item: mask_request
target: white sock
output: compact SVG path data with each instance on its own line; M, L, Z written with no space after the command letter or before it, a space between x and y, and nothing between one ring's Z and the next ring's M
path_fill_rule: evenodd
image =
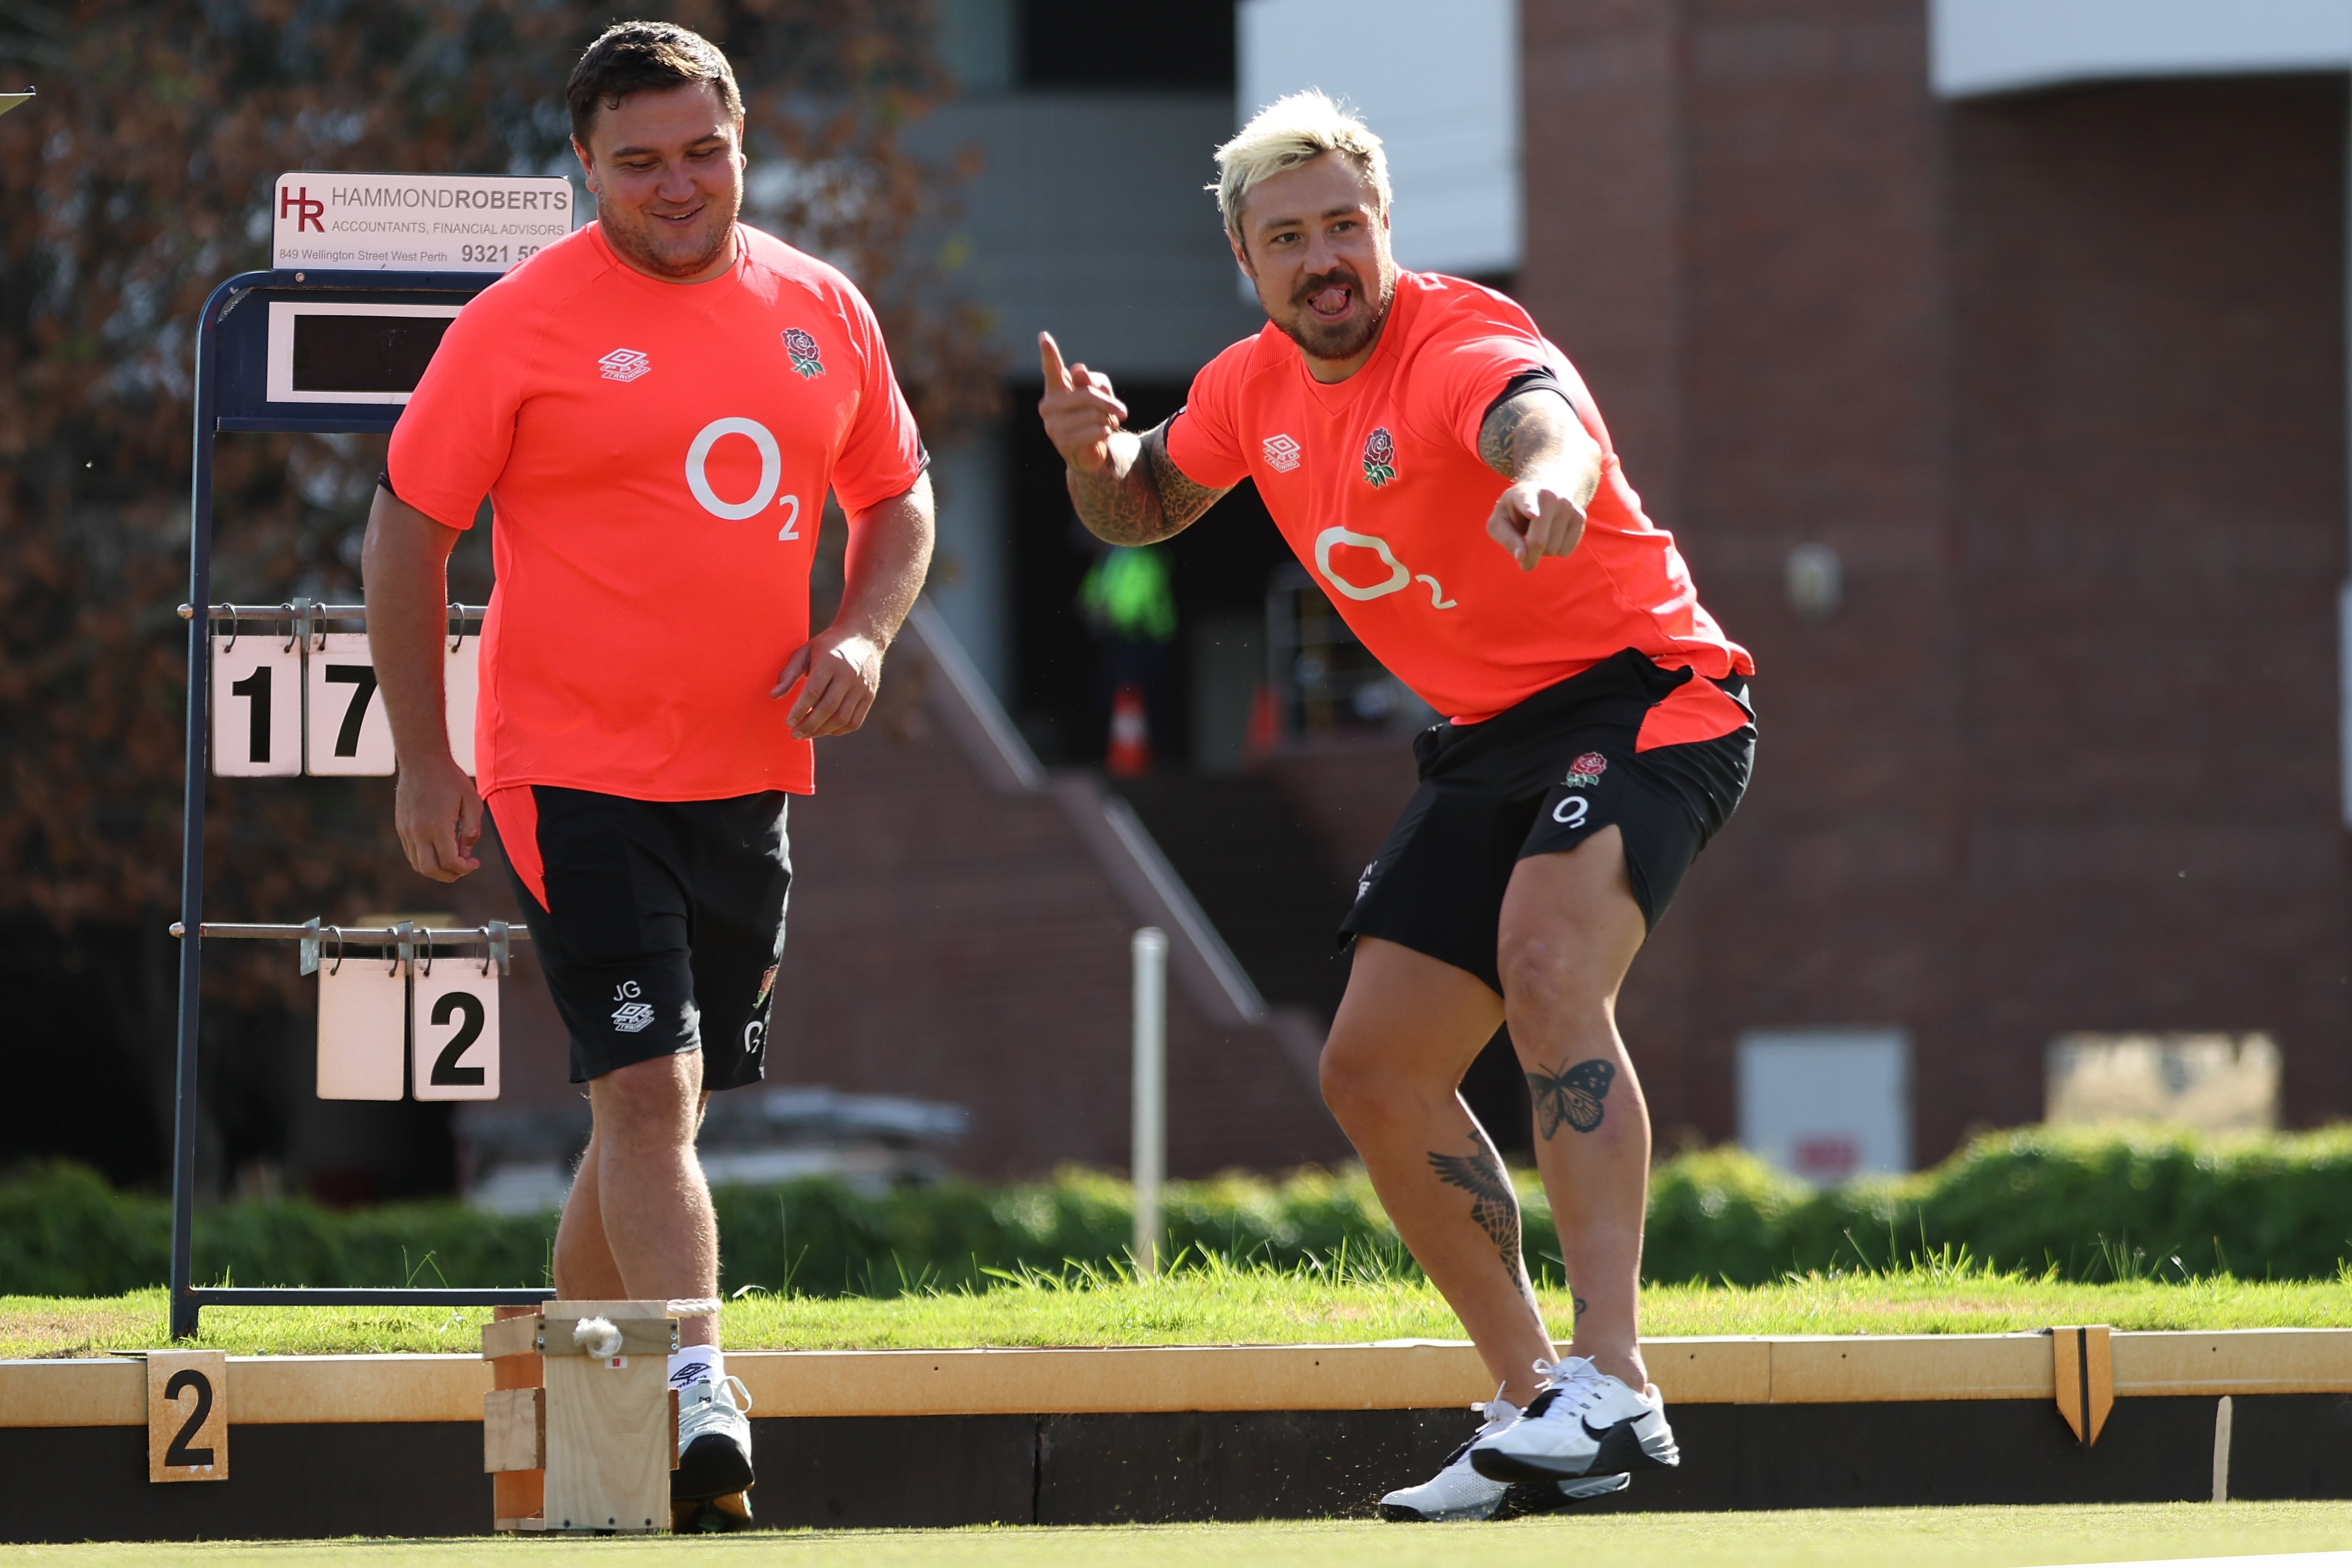
M724 1377L723 1358L718 1346L708 1344L688 1345L668 1356L668 1386L682 1392L699 1381L719 1382Z

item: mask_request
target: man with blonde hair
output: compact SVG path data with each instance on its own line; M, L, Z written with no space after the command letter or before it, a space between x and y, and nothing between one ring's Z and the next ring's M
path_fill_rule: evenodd
M1140 545L1178 533L1245 477L1358 637L1446 719L1415 739L1422 784L1362 878L1340 936L1354 942L1353 970L1321 1059L1321 1088L1408 1247L1458 1314L1500 1386L1478 1430L1432 1480L1382 1499L1389 1519L1482 1519L1622 1489L1632 1470L1676 1465L1680 1454L1638 1347L1637 1297L1651 1133L1639 1080L1613 1020L1622 979L1697 853L1736 808L1753 763L1752 662L1700 605L1673 538L1645 519L1581 378L1518 304L1458 278L1399 270L1389 250L1390 188L1380 139L1318 91L1272 104L1219 152L1218 198L1234 256L1253 281L1270 324L1204 367L1177 416L1137 436L1107 376L1064 362L1051 336L1041 336L1045 420L1081 519L1104 540ZM1528 1282L1511 1179L1457 1091L1465 1070L1505 1022L1532 1091L1538 1158L1574 1294L1572 1342L1557 1353Z

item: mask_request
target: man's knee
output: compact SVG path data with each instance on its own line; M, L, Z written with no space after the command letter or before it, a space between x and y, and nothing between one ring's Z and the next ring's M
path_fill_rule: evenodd
M1351 1136L1377 1131L1383 1123L1409 1119L1427 1087L1402 1067L1336 1034L1327 1044L1318 1060L1318 1079L1324 1101L1337 1121Z
M623 1067L593 1080L590 1094L596 1137L631 1144L657 1143L680 1146L693 1142L702 1103L696 1053L656 1058Z
M1515 1018L1542 1017L1553 1022L1607 1016L1616 976L1603 973L1594 961L1597 933L1580 932L1574 921L1556 921L1517 930L1506 927L1497 942L1497 971L1503 985L1507 1015Z

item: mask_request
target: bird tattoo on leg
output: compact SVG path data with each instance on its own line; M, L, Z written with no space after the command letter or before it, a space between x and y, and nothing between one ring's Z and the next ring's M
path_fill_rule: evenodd
M1433 1171L1442 1182L1466 1191L1473 1195L1472 1217L1496 1244L1507 1271L1517 1284L1522 1270L1520 1215L1506 1173L1481 1150L1467 1156L1430 1151L1427 1157Z

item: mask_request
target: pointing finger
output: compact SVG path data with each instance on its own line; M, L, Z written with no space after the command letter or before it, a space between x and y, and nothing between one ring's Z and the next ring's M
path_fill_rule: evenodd
M1072 385L1071 377L1064 363L1057 343L1050 332L1040 331L1039 338L1042 367L1047 390L1070 390Z
M1515 515L1506 504L1498 504L1489 516L1486 529L1491 540L1516 558L1519 555L1521 542L1521 529Z

